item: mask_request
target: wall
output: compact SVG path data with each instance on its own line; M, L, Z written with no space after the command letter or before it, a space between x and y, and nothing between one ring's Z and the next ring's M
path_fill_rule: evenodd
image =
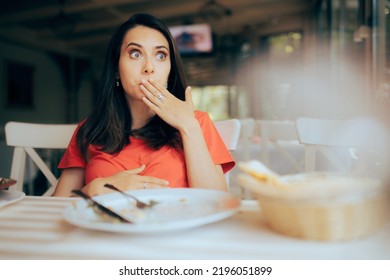
M1 110L0 117L0 124L2 128L5 123L11 120L37 122L65 122L66 110L66 94L61 71L55 61L46 53L32 50L13 45L0 42L0 106ZM7 59L8 60L34 66L33 83L33 108L6 108L6 77L5 68Z
M12 159L12 149L5 144L4 131L4 125L9 121L18 121L50 123L67 123L67 111L69 107L66 89L62 71L59 65L48 52L27 49L17 45L13 45L9 43L0 42L0 159L0 177L8 177L10 172L10 167ZM6 61L22 63L33 67L33 108L9 108L6 104L7 92ZM90 109L92 97L92 86L87 72L81 79L80 88L77 95L77 115L72 118L78 120L86 116Z

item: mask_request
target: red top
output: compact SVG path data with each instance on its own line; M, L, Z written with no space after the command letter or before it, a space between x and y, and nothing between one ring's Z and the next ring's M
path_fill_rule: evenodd
M113 155L100 151L93 145L89 145L89 151L90 158L88 162L84 160L77 146L76 136L78 129L76 130L65 153L57 168L64 169L74 167L80 167L85 169L85 182L86 184L96 178L107 177L126 170L133 169L145 164L145 168L140 174L164 179L168 181L170 187L188 187L187 177L184 156L183 152L177 150L169 146L164 146L158 150L154 150L150 148L145 144L144 140L130 137L131 143L124 147L122 151L117 154ZM199 122L213 161L217 165L222 165L224 174L234 167L235 163L208 114L200 111L195 111L195 116Z

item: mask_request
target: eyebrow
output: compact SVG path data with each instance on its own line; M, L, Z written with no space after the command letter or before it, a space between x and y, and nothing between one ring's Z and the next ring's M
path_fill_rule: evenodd
M139 44L134 42L130 42L126 47L126 49L130 46L136 46L140 48L143 48L143 46ZM168 52L168 48L166 46L162 45L160 46L156 46L155 49L166 49Z

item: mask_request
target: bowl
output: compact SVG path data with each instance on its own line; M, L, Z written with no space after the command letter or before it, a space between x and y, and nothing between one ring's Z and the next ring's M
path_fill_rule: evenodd
M284 235L312 240L333 241L351 240L367 236L379 230L388 221L389 205L389 195L380 180L373 178L353 176L344 174L317 172L284 176L280 176L281 186L267 184L246 173L238 174L237 180L241 186L251 190L257 199L268 224L274 231Z

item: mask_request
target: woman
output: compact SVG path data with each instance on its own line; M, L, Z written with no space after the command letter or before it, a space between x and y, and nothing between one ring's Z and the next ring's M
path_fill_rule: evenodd
M236 164L227 150L207 113L195 111L191 98L191 88L186 86L180 56L168 28L156 17L146 14L135 14L119 27L112 37L108 48L97 105L91 115L78 126L68 148L59 164L59 168L63 169L54 196L70 196L73 189L80 189L91 196L111 192L103 185L109 183L123 190L146 188L179 187L202 188L228 190L224 174Z

